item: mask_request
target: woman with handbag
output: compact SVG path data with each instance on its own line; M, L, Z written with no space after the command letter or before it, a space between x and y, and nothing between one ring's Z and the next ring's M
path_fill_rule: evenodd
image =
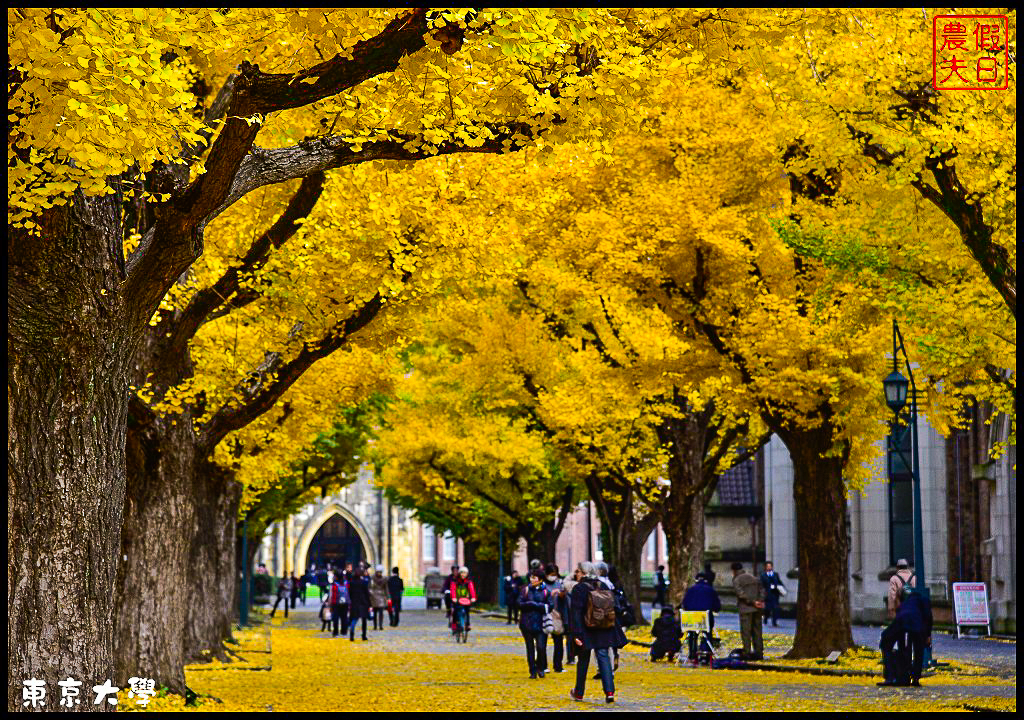
M530 571L529 584L521 590L519 599L520 617L520 627L526 646L528 665L531 679L544 678L547 669L546 648L547 634L545 624L549 632L551 628L551 618L549 614L551 603L551 594L543 584L544 578L543 571L538 568Z

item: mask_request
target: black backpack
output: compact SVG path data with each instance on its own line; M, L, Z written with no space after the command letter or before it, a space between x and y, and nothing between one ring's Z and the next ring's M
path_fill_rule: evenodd
M622 627L630 627L636 624L636 617L634 609L621 589L615 590L616 608L616 616Z

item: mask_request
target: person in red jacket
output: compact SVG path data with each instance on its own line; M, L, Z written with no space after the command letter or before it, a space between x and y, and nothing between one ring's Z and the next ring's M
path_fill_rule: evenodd
M474 584L469 577L469 572L466 566L459 567L458 575L451 581L448 589L453 608L452 619L452 625L453 631L455 626L455 616L454 609L457 605L465 607L466 612L466 629L470 630L470 621L469 606L477 600Z

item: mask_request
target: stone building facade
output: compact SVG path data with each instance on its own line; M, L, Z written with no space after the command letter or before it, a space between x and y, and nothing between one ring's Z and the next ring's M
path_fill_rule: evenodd
M953 582L985 582L988 588L990 613L994 632L1015 632L1016 559L1015 446L996 462L970 463L964 444L958 443L956 434L944 439L922 416L919 421L921 492L925 577L935 605L937 621L950 622ZM912 526L907 519L912 509L908 495L901 496L889 482L883 466L865 488L848 494L849 557L851 609L855 622L885 622L888 584L900 556L914 564ZM778 437L773 437L763 451L765 499L765 531L767 555L786 579L789 603L795 602L799 583L795 513L792 491L793 473L788 451ZM996 438L1009 436L1008 420L1003 415L991 422ZM979 454L987 459L987 442Z

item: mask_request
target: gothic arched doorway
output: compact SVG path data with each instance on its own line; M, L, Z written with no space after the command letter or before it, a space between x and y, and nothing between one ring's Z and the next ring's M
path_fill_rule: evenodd
M339 514L334 514L320 526L310 543L306 554L304 567L309 568L314 563L318 569L329 564L340 567L348 563L356 564L366 559L365 549L355 528Z

